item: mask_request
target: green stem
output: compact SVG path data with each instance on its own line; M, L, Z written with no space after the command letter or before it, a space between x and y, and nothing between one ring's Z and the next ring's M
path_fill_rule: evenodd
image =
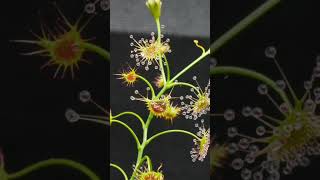
M131 133L135 140L137 145L137 149L139 149L141 144L137 136L133 130L126 124L118 120L113 119L109 122L112 124L113 123L117 123L123 126L127 129L129 129L127 130Z
M210 49L203 53L195 60L186 67L171 79L168 76L168 84L167 82L166 75L164 71L162 59L162 55L159 53L159 63L161 72L164 82L164 86L155 98L159 98L168 89L172 86L173 82L199 62L211 53L216 51L238 34L248 26L255 21L273 7L281 1L279 0L269 0L262 5L241 21L237 24L230 30L224 34L216 41L211 45ZM143 140L141 145L138 150L138 155L136 163L136 166L130 179L131 180L133 179L139 165L142 159L143 153L145 146L149 143L154 139L162 135L170 133L183 133L191 135L199 140L199 137L192 133L187 131L181 130L170 130L159 133L153 136L147 140L148 134L148 129L151 122L153 118L153 116L150 112L145 125L143 136ZM282 90L279 90L272 80L260 74L256 77L257 73L243 73L246 75L253 78L263 80L267 84L276 90L285 101L290 102ZM158 42L161 43L161 33L160 20L156 18L156 22L158 33ZM219 69L214 68L216 70L211 70L211 74L219 74ZM170 73L169 67L167 67L167 77ZM183 84L191 87L190 84ZM168 63L166 57L165 59L166 63Z
M190 87L196 91L197 91L198 94L201 94L198 88L197 88L193 85L189 83L181 82L176 82L171 84L170 85L169 83L168 88L171 88L175 86L185 86Z
M247 77L255 79L263 82L268 85L278 93L285 103L286 102L289 106L290 102L287 96L283 90L279 88L275 82L271 79L260 73L247 69L237 67L221 66L219 67L215 67L211 69L210 70L210 75L212 76L221 74L224 75L230 74L231 75L238 75Z
M145 156L146 160L147 160L149 172L150 171L154 170L153 169L153 165L151 159L150 160L149 156Z
M40 169L45 168L52 166L64 166L72 168L81 172L91 179L92 180L100 180L100 179L95 173L85 166L77 162L65 159L48 159L50 160L41 161L25 168L20 171L8 175L8 179L15 179L20 178L33 172Z
M147 161L148 169L150 171L152 171L153 167L152 169L152 163L150 158L148 157L150 156L145 155L142 159L143 151L140 152L139 150L139 158L140 156L139 162L137 161L135 168L131 177L130 180L134 178L136 175L138 169L140 168L144 161Z
M162 59L162 55L160 52L158 56L159 57L159 61L160 69L163 79L164 83L165 86L166 83L166 76L164 70ZM156 24L158 33L158 38L157 40L160 45L161 43L161 28L160 21L159 19L155 19Z
M154 135L151 137L146 141L146 145L147 145L153 140L160 136L167 134L174 133L181 133L189 135L200 141L201 139L196 135L195 134L188 131L183 130L179 130L175 129L177 130L167 130Z
M167 83L171 83L173 82L186 72L199 62L204 59L204 58L210 54L210 49L208 50L200 56L186 67L175 76Z
M146 123L145 127L143 131L143 140L141 145L138 150L138 152L135 168L133 171L132 175L130 179L131 180L135 177L136 171L138 170L141 163L141 159L142 160L145 147L145 144L147 140L148 136L148 130L151 122L154 116L150 113L149 112L148 118L146 122Z
M84 48L90 51L94 52L103 57L107 60L109 61L110 60L110 56L109 52L102 48L94 44L86 42L84 42L80 45Z
M211 46L210 48L212 53L216 52L218 50L225 44L229 41L255 21L259 18L265 14L280 2L280 0L268 0L263 4L238 23L231 29L218 38Z
M153 87L149 81L143 77L139 75L137 77L144 81L149 87L151 91L152 95L152 99L155 95L155 92Z
M127 174L125 172L122 168L115 164L111 163L110 162L110 167L112 167L116 169L120 172L122 172L120 173L124 176L125 180L128 180Z
M111 119L115 118L113 119L117 119L117 118L122 116L125 115L131 115L136 117L140 122L142 126L143 129L145 125L145 124L142 118L140 117L142 116L140 116L136 113L129 111L125 112L123 112L117 115L111 117L113 118Z
M171 79L170 74L170 69L168 61L165 55L164 54L165 64L166 62L167 76L167 81L170 81L170 77Z
M150 156L145 155L141 160L139 164L138 168L141 166L144 161L147 161L148 169L150 171L152 171L153 167L152 169L152 163L150 158L148 157Z
M92 118L88 117L81 117L80 120L85 121L91 122L104 125L108 126L111 124L109 122L105 121Z
M280 2L280 0L268 0L268 1L255 10L250 14L242 20L231 29L225 33L210 46L210 50L208 50L199 57L185 68L181 71L173 78L169 81L170 84L199 62L211 53L215 52L219 49L230 40L255 21L260 17L269 11L269 10Z

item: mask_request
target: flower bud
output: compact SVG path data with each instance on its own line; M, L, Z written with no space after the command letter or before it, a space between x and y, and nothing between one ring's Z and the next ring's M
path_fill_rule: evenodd
M161 0L147 0L146 3L146 5L150 11L152 15L155 19L159 19L161 15L161 8L162 4Z

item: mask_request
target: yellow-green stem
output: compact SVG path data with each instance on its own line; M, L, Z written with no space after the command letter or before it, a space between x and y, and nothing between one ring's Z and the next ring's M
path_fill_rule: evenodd
M162 60L162 55L160 52L158 56L159 60L159 66L161 67L159 67L163 78L164 84L165 86L166 82L166 74L165 76L164 68ZM161 43L161 27L160 20L158 19L154 20L156 21L156 23L158 34L158 38L157 40L160 45Z
M79 171L85 175L91 180L100 180L100 179L95 173L85 166L84 165L74 161L65 159L47 159L49 160L41 161L39 162L31 165L17 172L9 174L8 177L9 180L17 179L22 177L28 175L33 172L41 169L53 166L63 166L71 168Z
M110 167L112 167L116 169L122 174L125 179L126 180L128 180L127 174L125 172L121 167L115 164L111 163L110 162Z
M86 49L95 53L96 53L101 56L105 59L109 61L110 61L110 56L109 52L102 48L94 44L86 42L85 42L81 44L82 47Z

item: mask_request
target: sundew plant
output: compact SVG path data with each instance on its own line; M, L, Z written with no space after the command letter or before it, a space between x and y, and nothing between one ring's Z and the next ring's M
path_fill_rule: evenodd
M95 105L104 113L100 116L79 114L69 108L66 112L66 118L71 122L77 122L81 120L98 123L107 127L117 125L121 126L129 131L136 143L137 157L133 165L132 172L125 172L119 164L110 163L110 167L119 171L125 180L163 180L166 176L165 165L153 166L152 158L145 153L148 145L158 138L163 136L177 133L186 135L194 145L190 150L190 161L203 161L207 156L210 144L215 141L210 138L210 128L205 126L204 117L210 110L210 81L204 79L198 84L198 79L195 75L192 82L182 82L177 80L194 67L197 63L206 60L210 53L214 53L230 40L281 1L279 0L269 0L240 22L216 40L209 49L205 49L198 40L194 40L195 48L199 49L199 57L192 61L176 74L172 74L170 70L171 61L168 54L171 53L170 40L165 38L161 31L161 25L160 21L162 10L162 0L147 0L146 5L155 21L155 32L151 33L151 37L138 39L130 35L132 51L130 52L133 63L120 73L115 74L118 79L131 87L137 83L144 83L147 88L140 90L134 90L134 94L128 97L129 101L141 102L149 116L143 117L132 111L114 112L96 103L88 91L81 91L79 97L83 103L91 103ZM52 66L57 67L54 77L63 77L68 70L73 78L74 70L78 68L78 64L84 61L84 53L89 51L99 55L109 60L109 53L100 47L88 42L86 38L83 38L81 32L87 24L79 25L80 20L73 24L58 10L64 22L64 27L60 33L55 34L42 28L41 36L35 34L36 40L17 40L16 42L26 43L34 45L40 49L29 53L25 55L42 55L49 60L43 67ZM11 179L16 179L42 168L58 165L73 168L82 172L92 180L100 179L95 173L82 164L67 159L50 159L33 164L15 173L10 174L5 169L4 158L0 153L0 179L6 180ZM191 132L180 129L171 129L150 135L150 124L157 119L172 122L180 116L193 121L186 121L186 123L194 123L198 132ZM129 116L135 118L142 128L142 139L138 138L138 132L120 119L125 116ZM89 14L94 13L99 3L102 10L104 0L87 1L89 5L84 10ZM211 71L211 75L222 74L231 74L233 70L222 68L215 68ZM214 145L218 151L212 155L220 155L213 159L219 161L225 147ZM191 90L190 94L176 94L175 89L183 87ZM141 69L155 76L154 83L142 75ZM263 82L281 92L283 98L289 102L284 93L268 80ZM202 82L209 82L202 86ZM220 165L217 161L214 165ZM262 77L255 74L258 78Z
M260 73L256 71L240 67L228 66L212 66L210 71L213 78L219 75L233 75L258 80L257 93L265 98L266 103L259 104L258 106L245 106L239 110L227 109L223 112L213 114L214 118L213 124L223 118L228 126L226 133L228 137L221 145L212 146L210 151L211 155L211 164L214 168L230 166L239 173L238 177L244 180L279 180L287 175L292 174L300 167L306 167L310 165L312 158L319 156L320 152L319 135L319 114L318 110L320 101L320 91L318 83L320 75L320 59L317 55L313 68L310 68L310 77L304 81L299 82L301 86L293 86L292 83L295 79L286 75L287 69L282 69L283 62L275 46L266 47L264 54L266 59L273 63L270 67L277 69L279 80L273 80L271 75ZM286 178L293 178L293 175Z
M266 112L260 107L245 106L239 111L228 109L222 115L226 121L240 121L245 118L248 122L255 121L258 123L251 122L258 125L253 129L255 135L241 132L247 128L232 126L227 129L227 136L233 140L225 146L225 150L233 159L230 164L232 168L239 171L243 180L261 180L265 179L276 180L280 180L281 174L286 175L291 174L296 167L307 167L310 163L310 157L320 155L319 130L319 116L316 110L320 102L320 88L316 85L320 75L320 57L318 56L311 74L310 78L303 82L303 87L305 91L302 95L298 95L290 83L284 71L280 66L281 62L277 60L277 51L275 47L271 46L266 48L265 53L266 58L271 59L277 68L282 79L275 81L263 74L251 70L238 67L228 67L222 66L212 68L211 73L215 75L221 74L228 74L244 76L255 79L262 83L257 87L258 94L265 96L268 101L270 101L278 115L271 112ZM277 96L273 96L272 91L276 92ZM219 116L219 114L214 115Z
M91 15L85 21L82 15L73 23L64 15L55 2L53 2L60 16L56 22L56 26L51 29L45 25L41 23L41 34L31 33L35 36L35 40L15 40L12 42L30 44L36 46L37 50L21 54L26 55L36 55L43 56L48 59L47 62L42 65L41 68L42 69L49 67L55 67L56 69L54 73L53 78L64 78L68 70L71 75L72 79L75 77L75 71L80 69L80 64L85 63L89 64L92 62L86 59L86 55L88 52L92 52L101 56L105 59L109 61L109 53L102 48L90 42L91 38L87 38L83 37L82 32L90 22L90 20L95 16ZM94 11L92 12L85 8L84 12L91 14L96 12ZM100 2L106 2L105 0ZM89 6L87 4L85 7Z
M111 128L116 125L122 126L130 132L136 144L137 152L136 160L133 164L132 172L125 172L120 165L111 160L110 166L121 172L124 179L137 180L163 180L166 176L165 170L166 168L165 164L153 166L153 163L158 164L162 162L152 162L153 158L146 153L146 150L151 143L157 139L165 135L170 135L178 133L186 135L189 141L193 141L194 147L190 149L190 161L204 161L207 155L210 143L210 128L205 126L204 119L205 115L210 111L210 81L204 79L205 85L201 85L203 81L194 75L192 82L186 82L178 81L180 77L186 73L201 61L205 60L210 53L210 49L205 49L198 40L194 40L195 48L199 49L199 57L187 64L182 70L175 74L170 71L170 66L172 63L170 60L170 54L172 50L170 44L170 39L164 37L160 20L163 8L162 5L166 1L156 0L146 0L146 6L154 19L156 32L150 32L150 37L137 38L132 35L128 35L131 40L130 46L131 48L129 65L118 73L114 73L114 77L123 82L124 86L131 88L138 83L146 85L143 89L133 89L134 93L128 98L128 102L133 102L145 107L148 115L144 117L133 111L118 112L110 111L110 124ZM179 116L192 121L186 121L186 123L194 123L198 132L192 132L181 129L168 129L151 135L151 124L159 120L167 121L172 124ZM142 132L132 129L126 122L122 121L124 116L129 116L135 118L142 128ZM176 88L189 88L191 92L187 94L178 94ZM143 74L149 74L145 77ZM141 133L142 138L139 137Z
M102 10L105 11L109 10L109 0L101 0L93 2L87 2L88 4L84 7L84 11L75 22L73 22L65 16L55 2L53 4L56 8L58 14L57 23L53 28L43 24L41 24L40 32L39 34L31 32L35 39L33 40L14 40L13 43L22 43L31 45L39 49L31 52L23 53L23 55L38 55L47 60L41 68L50 67L55 67L56 69L53 78L64 78L68 72L73 79L75 76L75 71L79 69L79 67L82 62L89 63L90 60L86 60L86 54L89 53L96 54L100 59L109 61L109 52L92 42L91 39L83 36L83 32L93 17L97 11L94 12L88 11L87 6L93 4L97 5L98 1ZM6 161L4 153L0 150L0 180L18 179L22 179L31 174L36 173L41 170L56 167L66 168L77 171L89 179L94 180L100 180L101 178L93 171L85 165L79 162L73 160L61 158L51 158L28 165L24 168L15 172L8 172L6 165ZM69 109L66 113L67 118L72 122L78 120L75 112ZM90 96L86 95L87 91L80 93L83 101Z

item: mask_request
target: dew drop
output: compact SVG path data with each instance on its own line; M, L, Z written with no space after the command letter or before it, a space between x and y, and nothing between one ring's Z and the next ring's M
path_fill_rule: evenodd
M277 51L275 47L271 46L269 48L268 46L265 50L265 53L266 57L271 58L275 58L275 57L277 53Z
M110 9L110 0L101 0L100 2L100 6L103 11L106 11Z
M252 175L252 172L248 169L243 169L241 172L241 178L244 180L250 180Z
M91 95L89 91L85 90L81 91L79 94L79 98L81 102L85 103L90 101L91 99Z
M234 154L235 153L238 151L238 147L236 143L230 143L227 148L227 150L230 154Z
M252 113L252 109L251 108L247 106L248 107L244 107L242 110L242 113L244 117L249 117Z
M312 86L312 82L310 81L305 81L304 84L304 88L307 90L311 90Z
M263 116L263 110L261 108L257 107L256 107L252 109L252 115L256 118L261 118L259 117Z
M71 109L67 109L65 113L65 116L68 121L72 123L79 121L80 117L80 115L73 110Z
M235 112L233 110L229 109L230 110L226 110L224 113L224 116L225 120L230 121L234 120L235 118Z
M247 138L243 138L241 139L240 139L238 144L241 149L247 149L249 147L250 143L250 142Z
M263 176L262 172L255 172L253 175L253 180L263 180Z
M258 93L262 95L266 95L268 92L268 87L264 84L262 84L258 86Z
M244 164L243 160L241 158L237 158L233 160L231 165L235 170L239 170L243 168Z
M264 126L259 126L256 128L256 132L258 136L263 136L266 132L266 130Z
M236 127L232 127L228 128L228 136L231 138L235 137L238 133L238 132Z
M95 4L93 3L89 3L85 5L85 12L89 14L93 14L96 10Z
M277 80L276 83L279 88L283 90L285 89L286 85L285 81L283 80Z

